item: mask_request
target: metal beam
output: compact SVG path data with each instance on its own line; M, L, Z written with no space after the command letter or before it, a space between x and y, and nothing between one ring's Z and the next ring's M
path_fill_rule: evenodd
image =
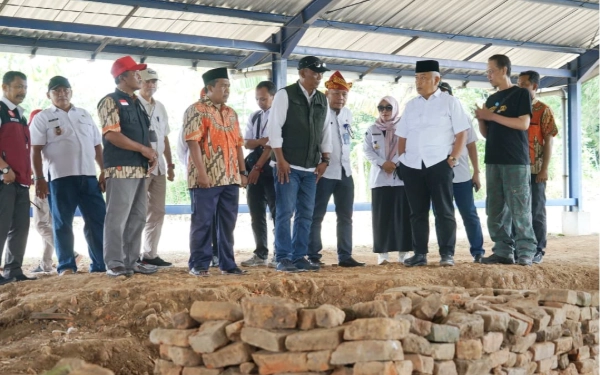
M287 59L310 26L317 20L317 18L331 6L335 0L314 0L304 8L301 12L286 23L273 38L280 41L280 53L282 57ZM236 66L237 69L244 69L255 65L266 58L268 54L254 52L249 55Z
M475 44L490 44L498 46L504 46L516 48L522 48L554 52L580 54L586 52L585 48L521 41L505 39L488 38L465 35L408 29L373 25L321 20L317 20L312 27L329 28L334 28L344 30L372 33L378 33L408 37L418 37L428 39L459 42Z
M293 54L304 55L310 55L333 58L369 61L408 65L415 65L417 61L425 59L421 57L382 54L376 53L339 50L311 47L297 47ZM474 62L456 60L436 59L442 68L485 71L487 68L487 64ZM575 73L568 69L552 69L536 67L520 66L512 66L513 70L517 71L530 70L535 70L541 75L559 77L574 77Z
M206 46L212 47L275 53L279 53L279 46L275 44L231 39L170 33L151 31L82 24L11 17L0 16L0 27L4 27L37 30L84 34L95 35L118 38L125 38L160 42L177 43Z
M569 161L568 165L569 173L569 179L568 183L569 189L569 197L577 200L576 205L570 207L569 211L581 211L582 197L582 184L583 172L581 162L582 138L581 115L581 84L577 78L570 78L567 87L568 96L567 101L568 120L567 124L568 138L568 149ZM571 69L578 70L578 58L569 64Z
M554 5L566 7L582 8L584 9L599 10L600 8L599 4L586 1L564 0L521 0L524 1L540 3L550 5Z
M600 55L599 50L599 46L597 45L585 53L572 61L562 66L560 69L570 69L571 63L577 59L577 70L576 74L579 79L584 76L585 73L599 61ZM539 88L544 88L560 86L564 86L569 84L568 79L564 78L548 77L544 77L540 82Z
M206 53L172 49L147 48L130 46L116 45L107 45L103 51L104 53L139 56L192 60L211 61L225 62L231 64L237 63L241 57L235 55ZM36 48L76 51L80 51L93 53L97 49L97 44L93 43L68 41L53 39L42 39L2 35L0 38L0 45L22 46Z
M174 11L201 14L228 17L239 18L248 20L282 24L287 22L293 17L283 15L263 12L259 12L228 8L191 4L183 2L156 0L87 0L85 1L109 4L131 6L136 6L153 9Z

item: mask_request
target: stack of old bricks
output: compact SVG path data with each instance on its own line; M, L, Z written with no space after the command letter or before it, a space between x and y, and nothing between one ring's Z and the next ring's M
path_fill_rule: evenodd
M481 288L433 287L403 287L390 289L378 295L374 301L356 304L343 310L331 305L307 308L287 299L272 297L253 297L243 299L241 303L196 301L188 312L174 314L172 327L154 329L150 335L151 342L160 345L160 359L156 360L155 375L314 374L351 375L409 375L413 374L460 375L502 374L513 375L540 374L562 375L598 374L599 328L598 293L546 289L525 291Z

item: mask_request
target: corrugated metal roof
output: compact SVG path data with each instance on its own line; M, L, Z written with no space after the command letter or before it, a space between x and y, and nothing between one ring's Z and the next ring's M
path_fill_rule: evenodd
M598 44L598 10L564 7L521 0L490 0L475 2L471 0L372 0L368 1L350 0L338 0L320 18L326 20L411 29L452 34L590 48ZM179 11L139 8L128 18L134 7L127 5L120 5L78 0L8 0L0 13L2 16L126 28L133 29L261 42L266 41L279 30L281 24ZM510 57L514 65L557 68L574 59L578 55L494 45L472 58L473 54L482 48L483 44L421 38L411 41L411 37L359 31L328 28L309 28L298 45L373 53L393 54L440 59L485 62L493 53L503 53ZM253 11L292 16L303 10L313 0L187 0L171 0L191 4ZM109 44L151 48L157 48L244 56L249 53L233 49L210 48L183 43L160 43L150 40L110 38ZM24 27L20 29L8 28L0 29L2 35L100 44L106 38L101 35L89 35L31 30ZM331 63L373 66L373 62L339 59L328 59ZM410 68L392 64L380 64L385 67Z

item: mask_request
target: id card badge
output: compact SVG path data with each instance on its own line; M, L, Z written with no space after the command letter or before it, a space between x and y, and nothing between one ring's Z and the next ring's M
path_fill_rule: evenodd
M350 144L350 135L346 132L347 133L343 133L343 143L346 145Z
M157 142L158 140L157 134L155 130L150 130L149 133L149 138L150 142Z

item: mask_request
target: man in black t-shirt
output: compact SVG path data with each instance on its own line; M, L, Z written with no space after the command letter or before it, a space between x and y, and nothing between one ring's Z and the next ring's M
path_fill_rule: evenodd
M486 170L486 208L488 228L494 246L492 250L494 254L481 261L487 264L515 264L515 254L519 265L530 266L536 250L536 241L532 226L530 194L530 163L528 149L528 129L532 111L531 98L527 90L512 85L510 80L511 62L506 55L493 55L488 61L487 78L498 91L487 99L485 106L476 109L475 114L479 122L480 133L486 138L485 156ZM511 225L515 227L514 237L511 237Z

